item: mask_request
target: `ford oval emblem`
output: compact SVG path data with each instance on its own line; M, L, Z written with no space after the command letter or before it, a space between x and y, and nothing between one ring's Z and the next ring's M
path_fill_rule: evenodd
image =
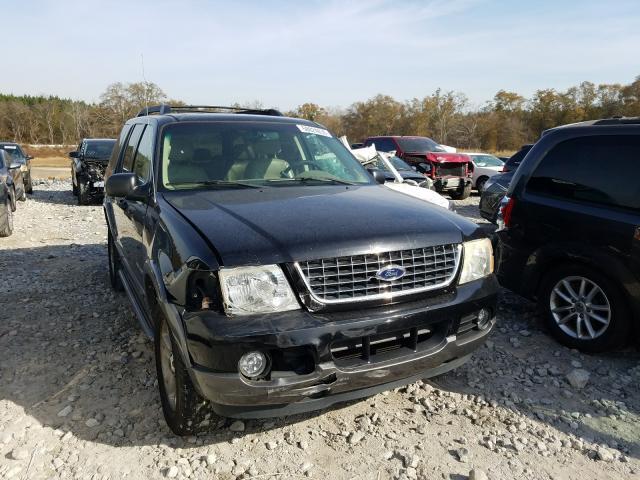
M376 272L376 278L380 280L390 282L402 278L406 273L405 269L397 265L389 265L384 267Z

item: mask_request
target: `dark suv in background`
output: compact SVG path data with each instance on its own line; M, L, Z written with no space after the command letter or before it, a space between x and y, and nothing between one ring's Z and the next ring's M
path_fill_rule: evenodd
M88 204L93 197L102 195L104 190L104 173L112 152L115 143L115 139L83 139L78 146L77 150L69 153L71 160L71 168L72 188L73 194L77 196L79 206Z
M528 144L522 146L520 150L506 160L505 164L502 171L505 172L493 176L486 180L484 184L479 203L479 208L481 216L493 223L497 222L500 204L506 193L510 183L518 167L533 145Z
M559 341L568 346L588 351L598 351L612 348L638 336L640 311L640 118L614 118L564 126L547 131L533 147L517 170L502 204L499 222L499 281L508 288L538 301L550 330Z
M157 373L162 407L168 424L176 434L189 434L199 429L209 414L236 417L283 416L357 398L448 371L462 364L482 344L495 322L497 283L493 275L492 245L477 226L456 214L377 185L385 179L377 170L371 175L339 140L317 123L282 116L275 111L177 107L159 106L143 111L125 124L107 169L104 208L108 226L109 269L112 286L126 290L144 331L154 338Z

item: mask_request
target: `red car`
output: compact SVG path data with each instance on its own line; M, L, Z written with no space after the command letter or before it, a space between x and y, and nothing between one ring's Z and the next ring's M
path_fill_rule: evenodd
M410 136L375 136L367 138L364 142L364 146L375 144L377 150L385 152L395 150L397 155L426 176L433 180L435 189L441 193L447 193L452 199L464 199L470 196L472 184L472 167L468 155L447 152L438 144L428 137Z

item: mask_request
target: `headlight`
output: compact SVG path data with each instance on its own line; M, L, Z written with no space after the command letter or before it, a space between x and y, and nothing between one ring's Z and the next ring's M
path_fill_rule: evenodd
M264 266L244 267L221 269L219 275L225 310L229 315L241 315L278 312L299 309L300 307L281 268L277 265L266 265Z
M463 242L463 266L458 284L462 284L488 276L493 272L493 251L491 241L487 238Z

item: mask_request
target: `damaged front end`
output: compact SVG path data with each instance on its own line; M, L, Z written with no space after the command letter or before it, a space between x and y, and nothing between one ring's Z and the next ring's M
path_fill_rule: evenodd
M84 160L81 164L81 169L76 174L78 181L84 183L88 188L89 194L102 194L104 190L104 177L107 164L101 161L96 161Z

